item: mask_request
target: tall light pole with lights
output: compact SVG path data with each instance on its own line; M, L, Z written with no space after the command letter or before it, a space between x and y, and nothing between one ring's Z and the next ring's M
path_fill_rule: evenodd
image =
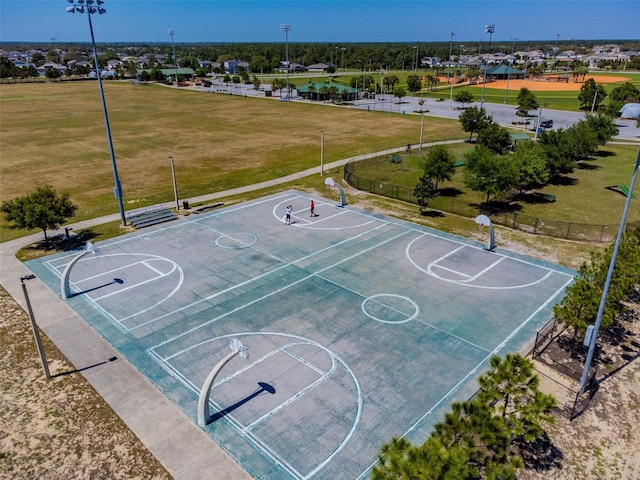
M115 154L112 139L107 109L105 99L96 47L91 17L95 12L101 15L107 12L101 5L105 2L102 0L68 0L72 5L66 8L67 13L87 13L91 37L96 72L102 104L104 118L111 161L115 184L114 193L118 203L122 225L126 226L126 221L121 183L118 174Z
M597 343L597 339L610 286L619 248L626 226L626 221L629 208L630 202L633 197L633 190L640 166L640 149L639 149L629 188L618 231L614 245L608 271L603 288L601 299L597 313L595 322L589 338L585 338L585 345L588 345L588 351L580 381L579 392L584 393L589 384L590 369Z
M285 34L285 42L286 54L285 52L286 60L285 58L286 64L286 72L287 94L287 102L291 101L290 100L290 95L289 76L289 72L290 64L289 66L288 45L288 33L291 29L291 24L281 24L281 29Z
M484 67L483 84L481 98L481 102L480 109L483 109L486 83L487 69L487 65L484 61L485 69ZM489 40L488 53L490 53L491 43L493 34L495 30L495 24L489 24L485 26L485 33L489 33L490 37Z
M509 89L510 71L509 69L508 72L506 87L505 91L504 104L508 103L507 102L507 98ZM516 37L511 37L510 40L512 40L511 64L511 68L513 68L513 58L515 45L515 41L520 39Z
M174 36L175 32L174 29L169 29L168 32L171 38L173 55L173 59L175 75L176 88L179 88L178 75L178 71L177 58L175 52L174 40Z
M450 84L450 106L452 106L452 96L453 96L453 83L450 84L451 79L450 80L451 58L452 58L452 44L455 34L454 32L450 32L450 52L449 52L449 65L448 65L448 70L447 70L447 84Z

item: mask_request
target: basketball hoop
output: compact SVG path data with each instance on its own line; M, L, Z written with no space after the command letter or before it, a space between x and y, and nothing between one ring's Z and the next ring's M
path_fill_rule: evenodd
M206 426L210 419L209 406L209 399L210 391L216 377L222 368L234 357L238 355L246 359L248 358L248 346L242 344L242 343L239 339L233 338L229 342L229 349L232 351L224 357L211 371L207 377L204 383L199 396L197 411L198 421L198 425L202 427Z
M495 247L494 234L494 228L488 216L484 215L480 215L475 218L475 221L479 226L480 231L482 231L484 226L489 226L489 238L487 246L487 250L492 252Z
M84 246L83 251L86 253L91 253L95 256L97 256L97 251L94 245L91 241L87 241Z
M346 204L346 199L344 191L342 187L331 178L327 177L324 182L326 187L333 187L337 188L340 194L341 201L338 207L344 207Z
M248 359L249 356L248 351L248 345L244 345L240 340L236 338L232 338L229 342L229 349L237 352L239 356L243 358Z

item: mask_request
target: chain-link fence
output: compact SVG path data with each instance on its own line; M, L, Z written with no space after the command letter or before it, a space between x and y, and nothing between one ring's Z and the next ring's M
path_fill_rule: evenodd
M602 225L596 225L567 222L544 219L516 212L507 211L482 205L475 205L450 197L437 197L429 200L429 208L468 217L474 217L481 214L489 216L493 224L500 225L530 233L571 240L609 243L614 242L620 224ZM388 161L387 156L378 157L349 162L344 165L344 180L353 188L375 194L416 204L417 200L413 195L413 189L392 184L383 181L360 177L355 173L358 169ZM640 221L626 223L626 228L640 228Z

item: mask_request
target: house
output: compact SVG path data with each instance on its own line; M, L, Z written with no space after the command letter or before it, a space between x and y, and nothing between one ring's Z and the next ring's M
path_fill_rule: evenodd
M68 67L74 67L72 66L79 67L83 67L87 66L92 69L93 65L91 62L84 60L72 60L67 63Z
M420 61L420 65L426 68L432 68L440 65L440 59L436 57L422 57Z
M224 69L226 73L231 74L237 74L243 71L249 72L249 64L248 62L232 59L234 60L228 60L224 62Z
M307 67L298 63L293 62L295 63L289 63L289 71L292 72L302 72L307 70ZM286 72L287 70L287 63L286 61L282 61L281 63L280 61L280 67L278 70L281 72Z
M198 61L200 68L205 68L212 72L215 69L220 67L220 63L214 62L207 60L200 60Z
M120 60L114 59L112 59L107 61L106 69L115 71L118 67L123 65L123 62Z
M307 68L309 72L324 72L328 70L329 69L329 65L322 63L316 63L318 64L313 64L308 66Z
M38 73L41 77L45 75L47 70L56 69L60 71L60 73L63 73L66 69L66 67L62 65L58 64L54 62L45 62L42 66L38 67L37 68Z

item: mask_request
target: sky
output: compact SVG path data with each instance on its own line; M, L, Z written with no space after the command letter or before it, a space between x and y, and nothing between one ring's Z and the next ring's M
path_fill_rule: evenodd
M495 24L493 42L506 42L512 39L557 41L611 39L640 39L640 0L574 0L564 1L542 0L325 0L261 1L239 0L105 0L103 6L108 12L103 15L93 15L92 20L96 42L171 42L168 29L174 29L174 43L221 43L280 42L286 39L280 25L290 23L289 43L414 42L449 42L454 31L453 42L489 41L484 25ZM71 4L64 0L0 0L0 42L24 41L31 42L90 42L87 14L67 13L65 8Z

